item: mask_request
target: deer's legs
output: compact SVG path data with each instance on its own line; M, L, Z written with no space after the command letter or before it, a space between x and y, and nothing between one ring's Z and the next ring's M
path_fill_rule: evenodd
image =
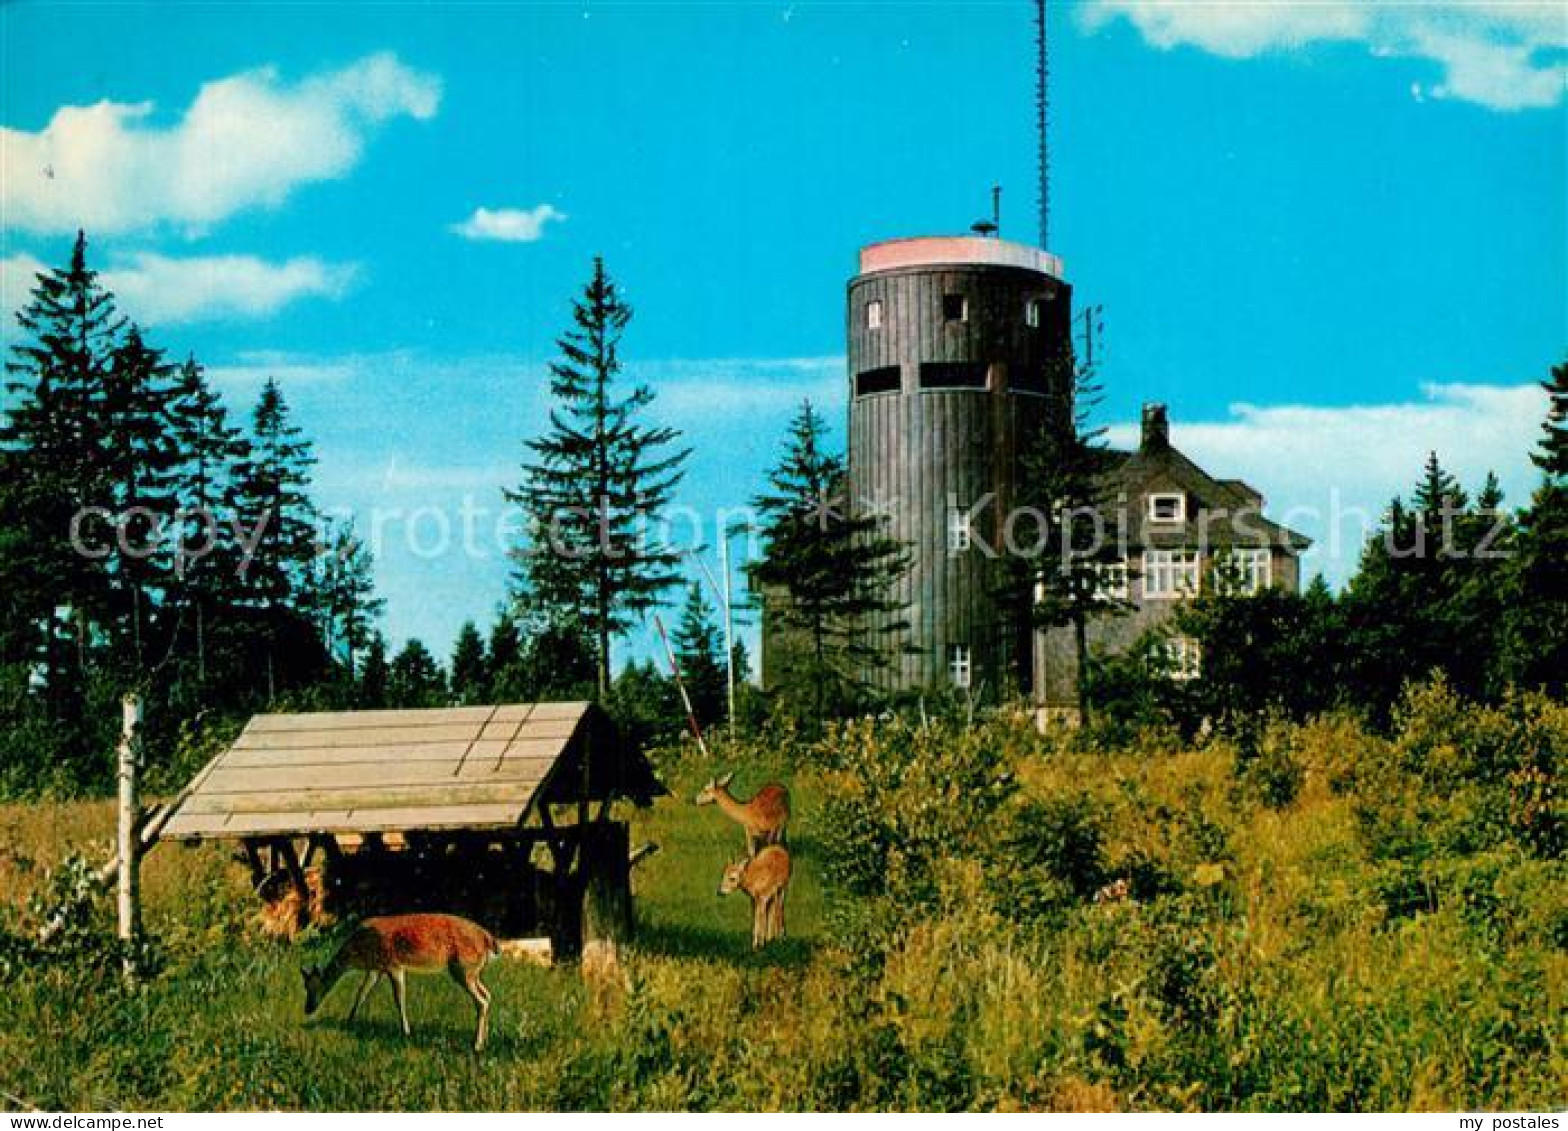
M388 971L388 975L394 999L399 1015L403 1035L407 1037L412 1033L406 1010L406 995L405 974L403 970L396 968Z
M348 1014L348 1021L352 1022L376 983L380 977L380 971L371 970L367 972Z
M468 993L474 1000L478 1015L474 1048L476 1052L483 1049L488 1033L488 1016L490 1008L491 996L490 992L480 980L480 969L467 969L455 962L449 969L452 976Z

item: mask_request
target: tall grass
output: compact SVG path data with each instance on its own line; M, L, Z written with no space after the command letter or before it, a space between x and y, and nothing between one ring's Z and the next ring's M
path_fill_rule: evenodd
M1393 738L1372 736L1350 717L1268 726L1258 745L1098 749L1083 737L1043 736L1001 718L977 726L856 723L817 743L789 740L732 749L741 792L783 775L795 794L788 940L753 955L745 900L715 894L722 863L742 850L739 828L688 801L713 767L669 754L664 775L676 795L635 816L634 836L662 846L636 873L640 933L620 994L587 994L575 970L502 964L487 977L497 995L491 1047L473 1055L468 999L441 978L412 983L413 1038L403 1040L384 994L350 1027L344 990L316 1021L301 1021L299 965L322 941L286 948L256 938L244 872L218 848L160 847L147 862L148 923L163 949L163 971L138 990L71 962L32 965L0 991L0 1090L54 1108L581 1109L1377 1109L1561 1107L1568 1099L1564 1039L1568 880L1556 832L1568 711L1536 700L1488 713L1429 687L1410 700ZM102 804L0 808L0 905L17 928L27 898L68 851L109 836L111 813Z

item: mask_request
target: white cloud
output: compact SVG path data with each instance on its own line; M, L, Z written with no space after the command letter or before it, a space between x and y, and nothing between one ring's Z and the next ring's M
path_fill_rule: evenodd
M1423 400L1333 407L1302 405L1233 405L1228 420L1184 422L1178 405L1172 407L1171 441L1215 477L1243 479L1266 494L1269 515L1316 540L1307 562L1337 584L1353 574L1364 537L1394 496L1408 497L1430 451L1473 493L1491 470L1497 474L1512 506L1525 504L1537 478L1528 458L1546 411L1546 397L1539 385L1428 384L1422 387ZM1121 423L1107 430L1112 445L1127 448L1137 445L1138 425Z
M347 381L361 374L359 358L317 358L278 351L261 350L242 352L230 363L206 367L206 376L217 386L232 389L258 388L269 379L274 379L287 388L309 385Z
M1298 49L1319 42L1361 43L1375 56L1425 60L1441 68L1442 80L1412 88L1418 95L1467 101L1502 110L1554 106L1561 101L1568 83L1568 9L1556 1L1436 0L1412 3L1371 3L1366 0L1325 0L1317 3L1283 0L1090 0L1081 11L1091 29L1120 18L1130 21L1152 45L1164 49L1188 44L1231 59Z
M100 102L89 106L62 106L40 133L0 127L0 207L6 226L42 233L70 232L80 227L97 234L141 230L167 224L196 232L247 208L279 206L300 185L343 177L358 164L373 129L398 116L426 120L437 112L441 90L438 78L405 66L392 54L381 53L289 85L269 66L206 83L178 120L168 126L156 123L153 103Z
M565 221L568 216L546 202L531 209L502 208L493 210L480 206L465 220L450 227L453 232L469 240L509 242L534 242L541 239L548 223Z
M251 320L269 317L293 302L307 297L341 298L353 284L359 270L353 265L328 263L313 257L298 257L275 263L247 255L173 257L142 251L125 257L100 272L100 282L114 294L120 312L155 331L167 325L214 320ZM5 322L0 339L9 340L15 329L14 314L28 303L36 275L48 269L34 255L19 253L0 260L0 311Z
M358 271L353 265L328 263L313 257L298 257L274 263L250 255L234 255L176 258L153 253L137 253L124 265L107 268L100 273L103 284L115 295L122 310L138 321L153 327L177 323L225 319L256 319L268 317L294 301L308 297L339 298L348 290Z

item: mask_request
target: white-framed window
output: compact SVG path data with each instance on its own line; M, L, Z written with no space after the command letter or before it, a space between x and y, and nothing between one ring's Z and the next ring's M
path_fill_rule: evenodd
M1100 563L1096 567L1097 580L1096 589L1096 596L1105 600L1127 600L1129 593L1129 578L1127 562L1123 559L1115 562Z
M1238 592L1244 595L1256 595L1272 585L1272 554L1268 548L1242 548L1229 551L1228 560L1233 583Z
M1186 500L1184 495L1178 492L1151 493L1147 498L1147 516L1149 521L1160 523L1180 523L1186 520Z
M948 510L947 533L947 544L949 552L963 552L971 548L973 538L972 517L970 513L956 508Z
M942 299L942 315L945 322L966 323L969 318L969 307L968 296L961 294L945 294Z
M1196 550L1145 550L1143 557L1143 594L1145 598L1168 599L1187 597L1196 593L1199 585L1199 556Z
M881 329L883 322L883 300L871 300L866 305L865 311L866 317L866 327L872 330Z
M1041 324L1043 303L1041 299L1034 298L1026 301L1025 310L1025 317L1026 325L1030 328L1038 328Z
M951 644L948 649L948 667L951 680L954 686L967 689L971 686L972 674L972 662L970 648L965 644Z
M1198 642L1188 637L1179 635L1169 638L1163 645L1169 677L1177 681L1190 681L1201 677L1202 649Z

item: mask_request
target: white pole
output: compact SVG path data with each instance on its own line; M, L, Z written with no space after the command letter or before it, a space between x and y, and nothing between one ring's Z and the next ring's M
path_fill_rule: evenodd
M735 731L735 711L736 677L734 662L733 624L732 615L731 584L728 544L728 532L721 529L719 542L722 577L722 596L727 685L727 719L729 734L733 738Z
M118 749L118 852L119 862L117 891L118 937L127 947L134 942L139 932L139 848L136 829L138 813L137 782L139 735L142 708L140 698L133 693L124 696L122 702L122 734ZM134 963L127 950L124 971L127 978L135 977Z

